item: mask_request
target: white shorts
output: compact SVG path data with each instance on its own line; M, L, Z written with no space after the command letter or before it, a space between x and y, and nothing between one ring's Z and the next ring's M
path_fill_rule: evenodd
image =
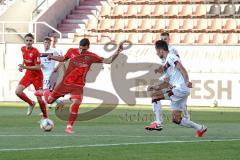
M182 99L177 101L171 101L170 108L170 110L175 111L173 110L181 111L185 111L186 109L187 101L187 97L186 97Z
M174 95L170 96L171 102L170 109L173 110L177 110L182 111L186 110L187 100L188 97L190 93L190 89L188 87L184 87L185 86L181 87L176 87L172 89L173 94Z

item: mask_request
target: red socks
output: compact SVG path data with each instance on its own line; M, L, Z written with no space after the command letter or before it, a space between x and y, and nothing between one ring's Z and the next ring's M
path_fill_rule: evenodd
M71 110L67 125L73 126L73 125L76 120L78 115L78 111L80 104L76 104L74 102L71 106Z
M27 97L25 93L21 92L22 93L17 94L18 97L30 105L34 105L33 104L32 100Z
M41 112L42 110L43 116L44 118L48 118L47 110L46 109L46 105L43 100L42 100L38 101L38 102L40 106Z

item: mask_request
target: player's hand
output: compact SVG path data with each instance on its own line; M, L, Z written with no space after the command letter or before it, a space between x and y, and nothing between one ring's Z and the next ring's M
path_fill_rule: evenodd
M187 82L186 84L188 88L193 88L192 85L192 83L191 82Z
M162 74L164 70L162 66L160 67L159 68L154 70L155 73L157 74L158 73Z
M153 86L148 86L147 91L151 91L155 88Z
M48 55L47 58L48 60L52 60L52 55Z
M25 66L23 64L19 64L18 66L19 68L18 69L21 73L23 70L24 68L25 70Z

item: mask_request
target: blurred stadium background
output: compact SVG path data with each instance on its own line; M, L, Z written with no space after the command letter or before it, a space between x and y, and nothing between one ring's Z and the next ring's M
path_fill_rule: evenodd
M67 153L78 156L75 152L71 153L69 148L78 148L80 144L85 145L79 154L83 155L84 159L100 159L97 155L106 153L98 147L105 144L113 143L125 145L108 148L108 154L104 155L104 159L128 159L132 158L149 159L155 159L163 155L171 159L177 159L166 150L172 148L180 155L179 159L236 159L240 156L237 150L240 146L239 141L239 116L240 98L239 94L240 86L240 72L239 68L240 56L240 0L0 0L0 109L1 113L0 124L1 128L0 135L0 152L8 151L0 155L4 160L11 156L17 159L26 159L37 155L41 158L42 152L53 159L72 156ZM192 115L196 119L205 123L211 128L206 136L206 143L197 142L199 147L194 148L196 140L191 131L178 128L176 133L174 125L166 124L170 129L162 133L148 133L143 130L145 124L150 123L150 119L140 122L134 120L130 122L119 118L129 112L135 115L139 113L151 113L151 107L141 105L149 105L150 99L134 97L138 106L134 108L124 106L110 114L89 122L79 122L78 135L84 134L87 138L75 137L77 141L71 144L71 139L62 133L64 123L56 118L51 111L55 123L59 123L60 129L56 127L55 132L47 134L40 132L36 123L38 115L36 110L33 116L34 122L24 117L25 111L20 112L25 105L13 103L20 101L14 93L19 80L23 75L17 71L17 66L22 60L20 49L24 42L22 37L29 32L34 33L37 48L43 47L42 42L44 37L54 35L59 37L57 47L65 53L69 47L78 47L79 40L85 37L90 39L91 44L90 50L102 56L106 56L110 54L103 46L108 43L117 44L124 40L128 40L134 44L125 52L129 63L139 63L143 62L158 63L154 49L154 42L160 39L160 32L170 32L171 45L177 48L180 56L189 73L194 86L187 104L193 109ZM117 96L121 104L126 103L111 81L111 67L118 68L116 64L110 67L106 64L95 82L91 82L87 87L110 92ZM98 99L87 97L84 99L85 109L95 107L87 103L101 103ZM139 86L133 89L136 92L142 91L150 82L144 82ZM152 144L147 142L153 142L157 139L165 144L166 148L162 148L161 144ZM18 152L13 153L9 151L19 151L23 148L22 157L18 157ZM45 151L48 146L41 141L48 141L51 150ZM140 143L147 143L149 148L146 148L146 154L141 151L146 145ZM57 151L57 156L52 154L52 150L64 147ZM31 88L26 92L29 96L34 94ZM139 74L130 73L133 78ZM32 143L28 142L32 138L36 139ZM133 143L133 146L129 148L128 143ZM186 137L178 137L178 133ZM28 152L32 147L33 153ZM190 154L185 150L191 150ZM180 141L184 143L175 144ZM96 131L91 127L96 127ZM62 144L56 142L60 140Z

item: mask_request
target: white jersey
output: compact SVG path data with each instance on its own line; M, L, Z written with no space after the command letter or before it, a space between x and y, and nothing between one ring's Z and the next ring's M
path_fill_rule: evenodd
M176 68L176 64L181 62L179 57L172 53L168 53L166 60L164 64L165 72L167 76L169 79L169 83L173 86L180 86L185 85L186 87L185 81L183 76L179 70L179 69Z
M178 58L179 56L177 49L174 47L169 45L168 47L169 53L170 54L175 54ZM168 77L167 74L164 73L159 79L160 81L164 81L164 79ZM164 65L165 61L165 58L161 58L160 61L160 65Z
M44 76L44 77L49 76L50 76L54 69L57 64L57 62L53 60L48 60L47 56L50 55L56 56L60 56L58 52L54 49L50 48L50 49L46 51L42 50L40 50L40 58L42 66L43 66L42 69Z

